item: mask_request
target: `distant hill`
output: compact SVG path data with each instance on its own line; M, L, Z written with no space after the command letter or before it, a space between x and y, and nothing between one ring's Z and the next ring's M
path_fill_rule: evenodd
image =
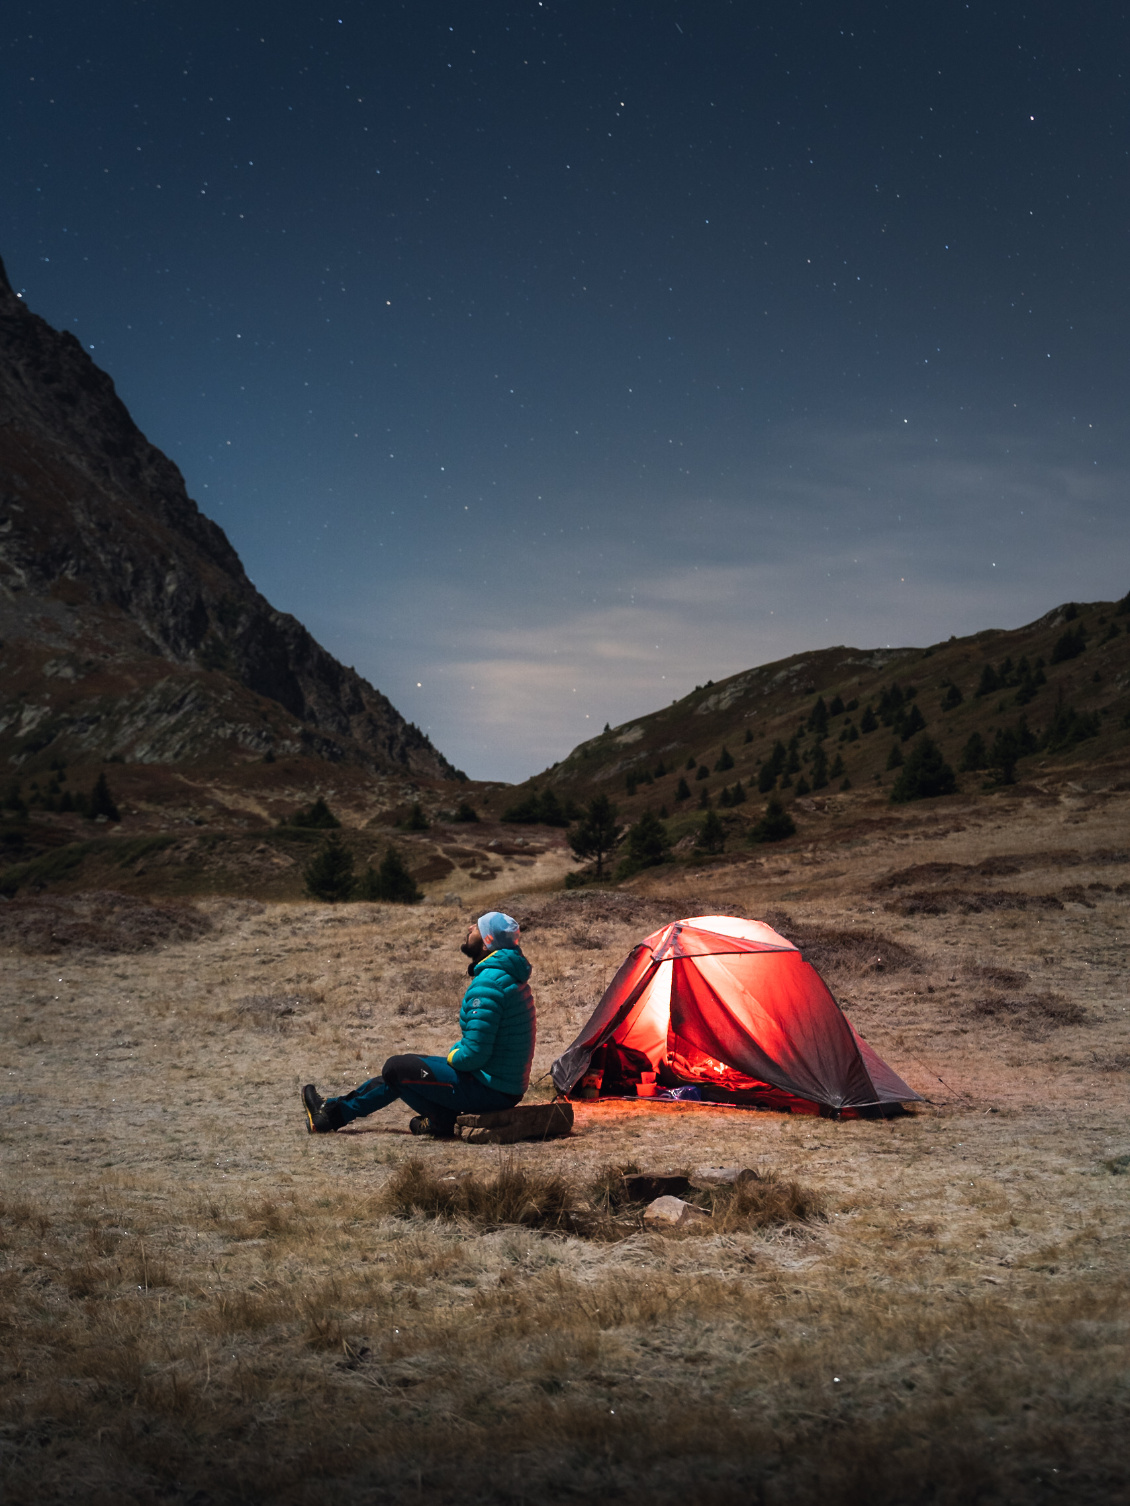
M182 763L229 755L244 759L295 753L438 780L460 777L449 761L372 686L325 651L295 618L276 611L252 585L224 532L189 499L179 469L140 433L106 376L70 333L57 331L29 310L12 289L0 262L0 762L16 768L53 759L86 763L111 758L133 763Z
M786 803L892 788L898 762L925 733L938 743L966 793L1010 780L1038 780L1042 771L1073 763L1123 762L1130 747L1130 596L1117 603L1064 604L1016 631L988 630L928 647L866 650L838 647L793 656L700 686L677 702L592 737L542 774L489 798L492 811L521 805L531 794L552 791L562 805L607 793L629 820L647 808L670 817L675 837L706 799L734 827L750 824L762 813L770 785L761 771L780 743L786 765L770 786ZM986 759L965 756L973 735L980 734ZM999 767L1010 742L1018 757L1011 772ZM746 800L731 805L739 780ZM691 793L680 800L680 780Z

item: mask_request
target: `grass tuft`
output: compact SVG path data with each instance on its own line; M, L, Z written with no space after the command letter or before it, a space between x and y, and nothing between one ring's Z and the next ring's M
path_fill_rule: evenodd
M493 1177L440 1175L416 1158L403 1163L392 1175L377 1202L382 1210L403 1217L420 1214L449 1219L465 1218L486 1229L510 1225L541 1229L574 1229L581 1206L574 1184L562 1174L528 1169L512 1158L502 1159Z

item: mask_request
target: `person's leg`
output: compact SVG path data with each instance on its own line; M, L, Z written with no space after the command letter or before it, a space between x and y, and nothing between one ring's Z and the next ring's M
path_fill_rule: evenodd
M450 1094L457 1075L442 1057L427 1057L415 1054L392 1056L386 1061L380 1075L366 1081L349 1093L325 1100L325 1110L335 1128L340 1128L356 1119L376 1112L400 1098L417 1107L402 1091L404 1085L424 1087L443 1079L446 1091L438 1096L441 1104Z
M401 1082L400 1097L420 1114L428 1118L437 1134L447 1135L453 1134L457 1116L464 1113L494 1112L514 1106L520 1100L520 1095L501 1093L484 1085L473 1074L457 1072L444 1061L441 1066L446 1070L427 1081Z

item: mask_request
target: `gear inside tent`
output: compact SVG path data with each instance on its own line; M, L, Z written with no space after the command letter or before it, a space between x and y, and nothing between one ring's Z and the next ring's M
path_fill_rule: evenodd
M582 1083L587 1096L634 1096L643 1077L654 1073L661 1088L693 1086L702 1100L829 1115L886 1114L919 1097L855 1031L816 970L804 959L796 946L762 922L723 916L703 916L672 922L634 946L593 1013L573 1044L552 1064L552 1078L560 1094L574 1094Z

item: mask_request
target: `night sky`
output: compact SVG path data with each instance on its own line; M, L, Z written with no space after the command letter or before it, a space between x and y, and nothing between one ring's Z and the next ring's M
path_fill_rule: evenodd
M752 664L831 644L922 644L989 626L1016 627L1064 600L1121 596L1130 585L1128 17L1122 4L847 3L428 3L42 0L5 4L0 22L0 255L30 307L82 339L150 438L179 463L193 498L224 527L260 590L379 687L473 778L523 779L598 731Z

